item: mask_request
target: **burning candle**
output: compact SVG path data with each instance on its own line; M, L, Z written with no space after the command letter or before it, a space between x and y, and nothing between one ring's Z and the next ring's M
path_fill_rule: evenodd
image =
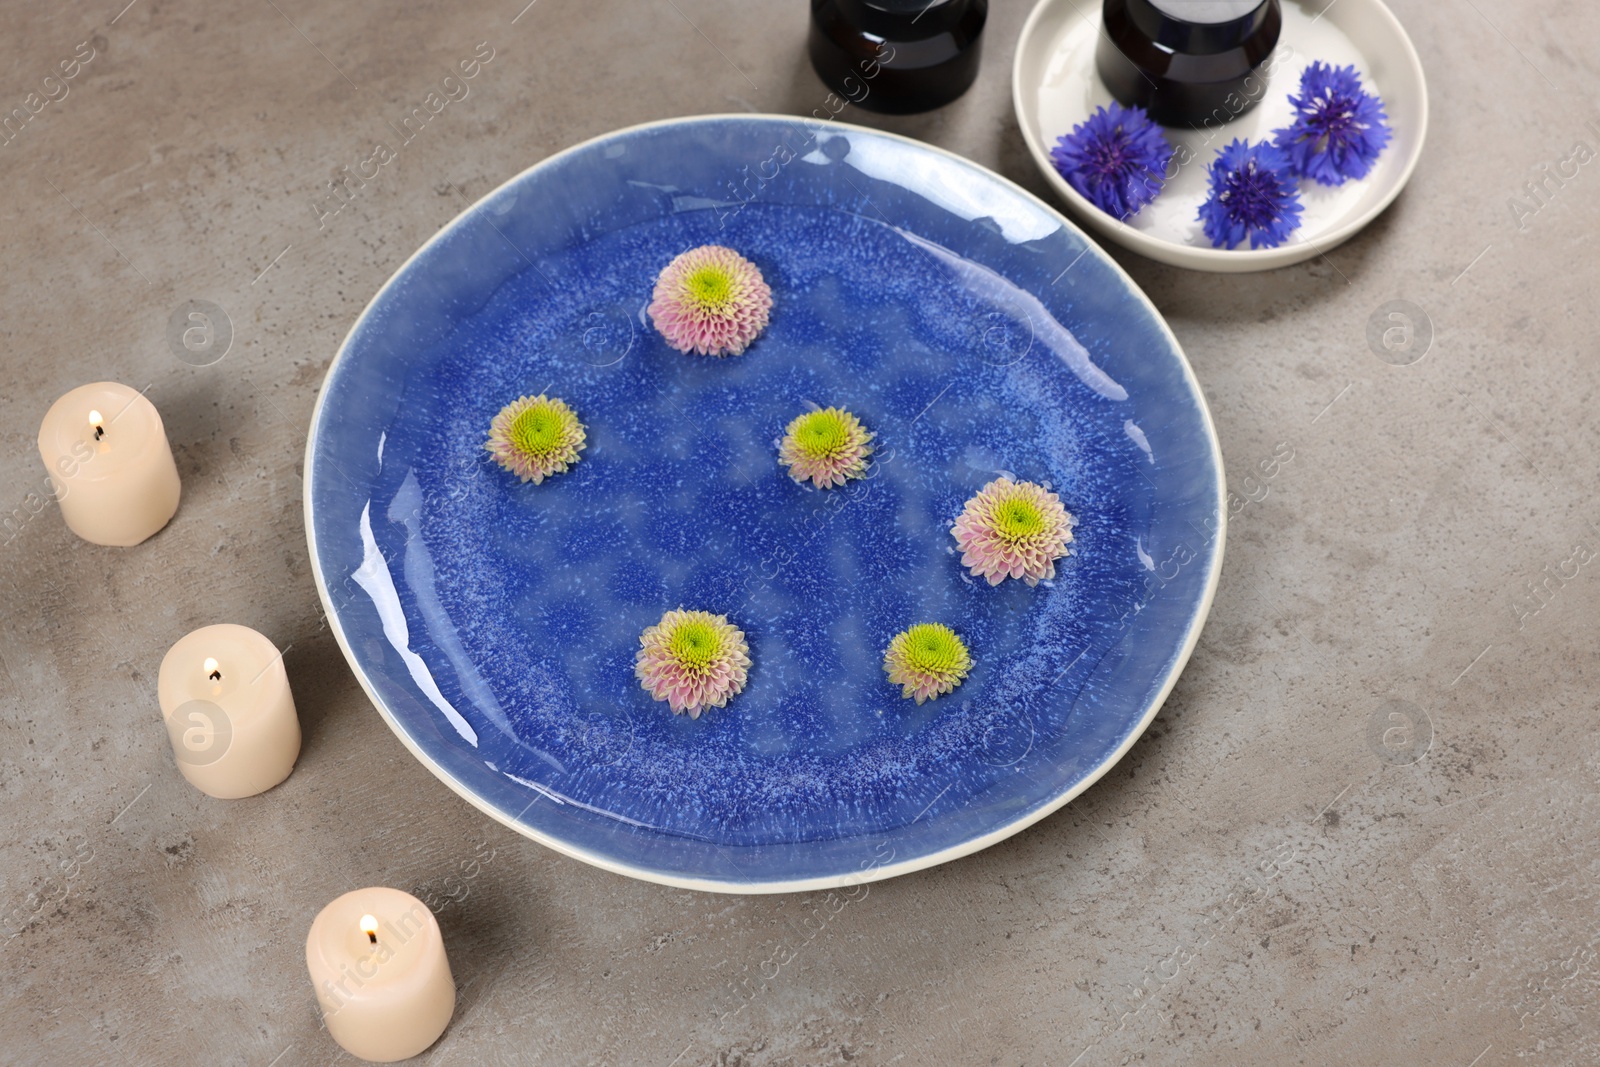
M432 913L414 896L392 888L373 887L348 892L328 904L313 921L306 943L307 965L327 1029L340 1046L362 1060L390 1063L417 1055L434 1043L447 1027L455 1007L456 993L440 930Z
M58 399L46 414L38 434L38 447L69 529L91 543L114 546L135 546L161 529L176 512L180 495L179 478L160 415L152 403L139 392L119 383L103 382L80 386Z
M167 652L158 675L158 699L179 768L189 782L212 797L232 799L256 795L282 782L290 774L300 750L301 733L281 654L265 636L245 626L224 624L204 627L183 637Z

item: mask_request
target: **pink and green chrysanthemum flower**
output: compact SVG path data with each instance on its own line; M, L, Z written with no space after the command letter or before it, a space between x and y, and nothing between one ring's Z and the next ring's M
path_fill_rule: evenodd
M1075 519L1068 513L1055 494L1038 485L1004 477L991 482L967 502L951 531L962 552L961 560L974 576L985 578L990 585L997 585L1006 578L1022 578L1030 587L1055 576L1055 561L1068 554Z
M950 628L938 623L920 623L912 626L892 639L884 656L884 668L891 683L902 686L903 697L914 698L918 705L950 692L961 684L971 669L972 661L966 645Z
M636 656L636 674L645 690L655 699L667 701L673 712L696 718L707 708L724 706L745 687L751 661L745 635L722 615L679 609L666 612L658 624L647 628L640 636L640 649Z
M498 413L492 422L486 448L500 466L527 482L538 484L555 473L564 472L577 461L586 441L585 429L573 410L559 398L549 398L541 394L536 397L523 396L509 404Z
M730 248L708 244L680 254L659 274L648 311L657 329L671 346L681 352L721 357L742 354L767 325L773 296L758 267Z
M851 412L831 407L813 411L795 418L787 427L779 448L780 461L788 467L791 478L802 483L809 481L819 489L842 485L849 479L863 477L871 450L870 443L873 436Z

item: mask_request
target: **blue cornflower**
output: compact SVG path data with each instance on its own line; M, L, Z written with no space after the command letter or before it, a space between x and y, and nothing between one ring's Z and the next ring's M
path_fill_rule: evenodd
M1339 68L1315 61L1301 74L1300 95L1288 97L1297 114L1290 127L1275 131L1275 144L1287 152L1296 174L1329 186L1365 177L1392 136L1381 100L1365 91L1353 65Z
M1236 139L1218 153L1209 170L1211 194L1199 210L1205 233L1214 246L1236 248L1248 235L1251 248L1275 247L1300 225L1301 205L1289 159L1283 151L1267 140L1254 145Z
M1106 213L1124 221L1160 194L1173 149L1142 107L1126 108L1114 102L1109 108L1101 107L1085 122L1074 127L1071 134L1062 136L1050 153L1053 164L1070 185Z

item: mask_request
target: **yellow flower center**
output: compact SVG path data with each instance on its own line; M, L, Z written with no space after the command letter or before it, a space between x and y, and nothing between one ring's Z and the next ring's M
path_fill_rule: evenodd
M969 661L965 645L948 627L933 622L912 626L906 633L904 652L907 666L920 673L934 675L946 675L965 669Z
M722 652L722 639L716 629L706 621L695 619L680 623L672 632L668 639L668 649L673 658L682 665L694 670L703 670Z
M804 418L800 425L796 428L795 439L804 453L810 458L822 458L831 456L843 450L850 441L850 427L842 412L830 409L814 412Z
M1043 531L1046 525L1044 515L1035 503L1025 498L1012 497L999 504L995 511L995 525L997 533L1006 541L1015 543L1037 535Z
M513 420L508 433L511 443L520 451L537 456L546 454L559 448L565 437L566 425L560 413L547 404L535 404L518 414Z
M733 280L730 274L721 267L708 265L697 270L686 279L685 285L691 299L703 308L712 309L719 309L731 299L733 291Z

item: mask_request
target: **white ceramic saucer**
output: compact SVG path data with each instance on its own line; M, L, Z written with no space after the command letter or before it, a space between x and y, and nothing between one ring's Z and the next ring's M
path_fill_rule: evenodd
M1103 212L1070 186L1053 167L1048 152L1058 139L1113 99L1096 74L1094 56L1101 31L1100 0L1040 0L1021 31L1013 71L1013 99L1020 127L1036 165L1080 222L1099 235L1158 261L1196 270L1232 273L1271 269L1307 260L1350 238L1389 205L1408 181L1421 153L1429 120L1425 78L1417 52L1397 19L1380 0L1284 0L1282 29L1274 71L1258 105L1234 120L1202 130L1165 130L1183 164L1158 198L1125 223ZM1207 170L1218 149L1237 137L1257 142L1290 122L1289 94L1297 91L1302 71L1315 60L1339 66L1354 64L1368 89L1382 98L1394 136L1369 176L1334 188L1302 182L1303 224L1282 246L1257 250L1212 248L1196 216L1207 193Z

